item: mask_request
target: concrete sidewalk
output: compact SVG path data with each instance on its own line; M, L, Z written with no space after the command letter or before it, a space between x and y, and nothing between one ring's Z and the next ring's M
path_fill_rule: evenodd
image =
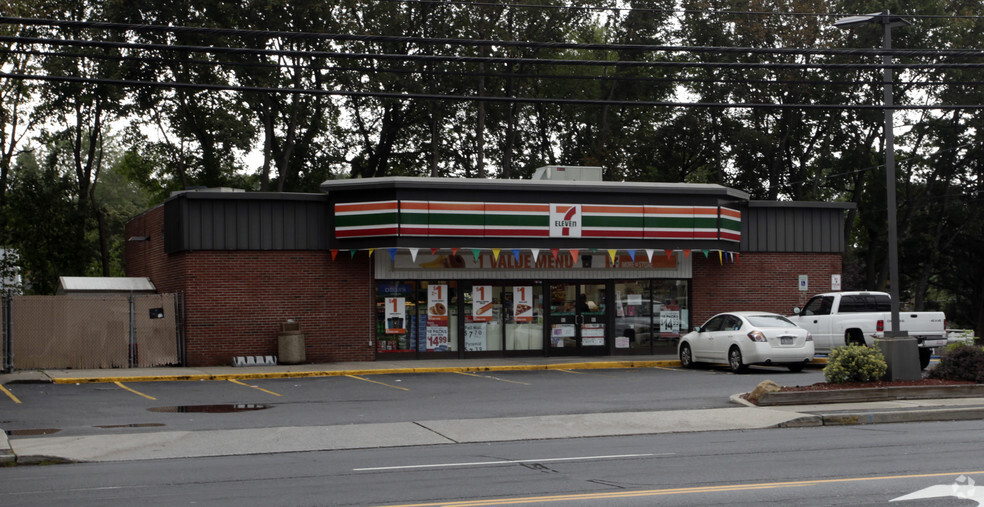
M117 461L349 449L567 438L578 438L703 431L718 431L851 424L976 419L984 419L984 398L965 398L759 407L750 405L737 394L731 397L734 407L713 409L577 414L501 418L413 421L393 423L221 430L144 432L131 434L18 438L11 442L0 430L0 463L14 460L23 465L47 461ZM0 382L44 382L71 383L249 379L357 375L534 370L564 370L680 366L674 357L642 356L630 359L594 358L500 358L475 360L399 361L286 366L121 369L113 370L49 370L1 375Z

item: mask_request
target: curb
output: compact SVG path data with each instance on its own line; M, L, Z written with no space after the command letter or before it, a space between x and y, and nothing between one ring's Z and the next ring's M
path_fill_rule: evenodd
M984 407L976 407L974 408L961 408L929 409L877 412L849 412L821 414L823 426L881 424L892 423L970 420L984 419Z
M880 401L950 398L984 397L984 384L965 384L963 385L933 386L911 386L862 388L822 391L807 391L771 392L765 393L758 399L758 406L808 405L830 403L854 403Z
M58 384L87 383L136 382L226 380L234 379L245 380L341 376L395 374L465 372L522 371L608 369L654 367L680 367L680 360L658 360L656 361L616 361L521 365L465 366L431 367L375 369L257 372L210 374L154 375L146 376L104 376L82 377L50 377L50 382Z

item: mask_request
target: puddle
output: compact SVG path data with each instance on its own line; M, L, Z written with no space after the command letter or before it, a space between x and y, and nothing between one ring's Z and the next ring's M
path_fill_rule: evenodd
M154 412L185 413L228 413L261 410L269 408L267 405L259 404L215 404L213 405L170 406L149 408L148 410Z
M131 424L111 425L98 425L93 427L104 429L129 428L157 427L164 426L166 424L159 423L135 423Z
M52 434L62 431L60 429L48 428L43 429L34 429L12 430L7 430L5 433L10 436L38 436Z

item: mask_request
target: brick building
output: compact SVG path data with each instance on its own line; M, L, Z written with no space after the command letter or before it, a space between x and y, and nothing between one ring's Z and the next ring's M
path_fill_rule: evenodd
M462 358L510 355L591 355L674 354L677 337L719 311L749 309L787 313L813 293L828 291L841 272L847 203L756 202L743 192L716 185L603 182L588 168L552 168L537 173L541 176L576 175L576 179L476 180L401 177L324 182L321 194L241 192L218 189L178 193L127 223L126 275L149 277L160 292L182 293L185 307L185 364L192 366L229 364L234 356L276 355L281 324L291 319L301 325L307 362L370 361L379 358Z

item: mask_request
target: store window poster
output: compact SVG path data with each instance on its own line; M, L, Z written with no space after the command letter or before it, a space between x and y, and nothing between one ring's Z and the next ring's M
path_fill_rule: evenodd
M406 306L404 297L390 297L385 299L385 310L386 334L406 334Z
M492 298L493 294L491 285L475 285L472 289L472 320L478 322L488 322L493 320L493 303Z
M444 351L448 350L449 344L448 311L447 292L448 289L446 284L433 284L428 287L427 321L426 328L426 344L425 346L427 351Z
M513 288L513 309L514 321L518 323L533 322L533 317L532 294L533 290L532 286L517 286Z

